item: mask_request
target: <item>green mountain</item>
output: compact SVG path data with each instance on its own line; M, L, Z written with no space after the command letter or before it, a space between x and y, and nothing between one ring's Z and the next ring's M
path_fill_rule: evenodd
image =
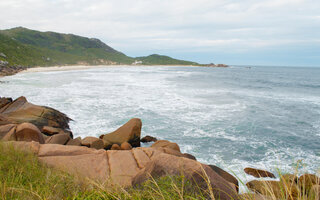
M30 67L37 66L69 65L76 64L96 65L103 64L132 64L155 65L198 65L198 63L174 59L168 56L152 55L145 57L139 57L135 58L127 56L107 45L98 39L79 36L71 34L65 34L53 32L42 32L20 27L4 30L0 30L0 60L9 62L9 66L16 65L21 65Z

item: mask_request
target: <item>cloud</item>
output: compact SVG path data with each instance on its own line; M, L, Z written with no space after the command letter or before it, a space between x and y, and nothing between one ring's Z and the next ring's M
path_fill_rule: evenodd
M228 54L244 53L251 54L257 51L261 52L268 51L273 48L278 49L306 46L316 50L319 46L320 28L319 11L320 1L314 0L245 0L241 1L231 0L112 0L105 1L91 0L11 0L0 2L0 29L11 28L17 26L21 26L44 31L53 31L78 34L83 36L100 38L106 43L123 52L133 56L138 56L142 53L148 54L166 51L170 55L192 55L192 53L208 53L224 52L224 62L228 63ZM246 55L235 61L241 63L245 62ZM209 62L205 58L201 57L200 62ZM313 59L313 65L320 60ZM301 50L301 54L305 53Z

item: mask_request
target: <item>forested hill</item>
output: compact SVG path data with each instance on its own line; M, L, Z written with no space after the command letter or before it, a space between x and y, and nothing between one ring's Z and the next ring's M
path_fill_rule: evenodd
M5 66L3 65L11 66L20 65L29 67L38 66L69 65L77 64L84 65L123 64L156 65L199 65L198 63L174 59L167 56L162 56L154 54L149 56L136 58L127 56L123 53L116 50L104 43L98 39L79 36L72 34L67 34L52 32L42 32L21 27L4 30L0 30L0 65Z

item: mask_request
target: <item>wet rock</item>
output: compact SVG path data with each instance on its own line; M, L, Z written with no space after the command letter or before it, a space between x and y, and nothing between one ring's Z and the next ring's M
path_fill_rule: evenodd
M157 141L157 138L147 135L148 136L143 137L141 140L142 143L155 142Z
M255 180L248 182L246 185L249 189L253 191L261 194L266 196L279 198L283 199L282 198L285 193L286 192L283 192L281 185L279 181L264 181Z
M248 173L246 174L251 175L257 178L264 177L276 178L274 174L265 170L258 169L252 168L246 168L244 169L245 173Z
M140 145L140 139L142 123L140 119L136 118L133 118L126 123L115 131L111 133L101 136L99 136L103 139L105 146L106 149L114 144L122 144L123 142L127 142L131 144L133 148L134 147L139 147Z
M150 146L155 148L157 147L161 147L170 148L179 152L180 152L180 149L177 143L175 143L165 140L159 140L157 141L153 144Z

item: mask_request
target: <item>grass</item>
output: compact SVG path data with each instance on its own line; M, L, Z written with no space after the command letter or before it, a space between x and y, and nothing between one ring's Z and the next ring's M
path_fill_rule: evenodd
M14 149L12 146L4 145L0 141L0 199L4 200L19 199L30 199L53 200L57 199L78 200L84 199L88 200L105 199L134 199L138 200L151 199L157 200L158 199L188 199L192 200L199 199L214 199L212 189L202 190L193 183L189 182L182 176L176 176L172 177L168 176L156 179L151 179L137 187L126 189L108 184L104 184L75 176L66 173L46 166L40 163L35 155ZM271 200L281 199L290 200L318 200L319 196L310 190L310 182L307 178L299 182L297 178L297 173L292 175L287 175L279 173L280 181L261 181L261 187L256 191ZM239 198L242 200L253 200L260 194L254 194L247 189L246 193Z
M132 188L126 190L115 186L111 187L88 179L82 179L54 169L45 166L40 163L35 155L17 150L10 146L5 146L0 142L0 199L4 200L19 199L49 199L47 200L64 199L76 200L84 199L88 200L105 199L191 199L206 199L208 194L185 180L183 176L175 177L166 176L156 180L152 179L147 181L142 185L138 187Z

